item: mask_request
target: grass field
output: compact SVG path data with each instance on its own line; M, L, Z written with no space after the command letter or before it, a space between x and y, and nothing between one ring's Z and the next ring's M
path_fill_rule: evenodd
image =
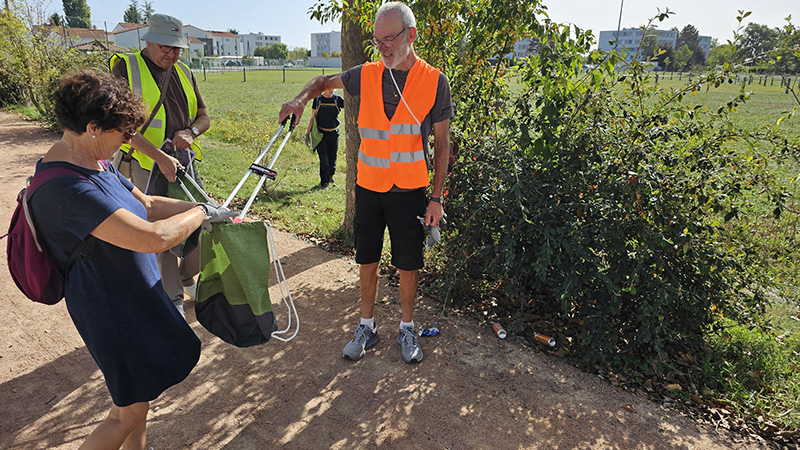
M227 197L279 128L277 117L281 105L294 97L311 78L323 74L323 69L294 69L285 71L286 81L283 71L247 71L245 82L242 72L232 72L220 74L197 75L200 90L212 120L212 128L203 136L204 154L201 170L209 192L219 197ZM344 189L345 167L343 126L340 138L336 183L328 190L319 189L319 162L316 153L306 147L303 140L310 116L311 107L310 102L299 124L272 167L279 173L275 181L267 180L251 211L269 221L273 226L299 234L310 234L321 238L342 237L341 228L344 213L345 193ZM269 164L287 132L287 126L260 163L265 166ZM255 187L257 179L252 175L236 197L249 198ZM339 119L343 124L343 112Z

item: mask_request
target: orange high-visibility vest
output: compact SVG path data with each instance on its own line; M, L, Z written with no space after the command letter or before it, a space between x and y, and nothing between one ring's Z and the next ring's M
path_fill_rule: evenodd
M361 139L357 167L357 185L376 192L387 192L395 185L400 188L409 189L421 188L430 185L420 123L427 116L434 105L439 76L439 70L418 59L411 68L402 92L408 106L401 100L391 121L387 118L384 108L382 85L382 78L385 66L382 61L367 63L362 66L361 81L360 109L358 123Z

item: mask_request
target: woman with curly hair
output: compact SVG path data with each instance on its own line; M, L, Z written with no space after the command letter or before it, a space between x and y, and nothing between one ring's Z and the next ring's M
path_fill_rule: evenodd
M150 402L171 386L186 378L199 360L200 341L166 295L161 282L155 254L174 247L200 227L212 222L228 220L234 213L208 204L197 204L168 198L145 195L118 173L108 161L121 144L128 142L145 120L146 110L125 83L109 75L92 70L85 70L63 77L54 95L56 116L63 129L63 135L36 165L37 173L50 167L63 167L76 172L75 176L59 176L44 183L30 200L36 227L50 253L61 267L69 269L65 291L66 304L73 322L103 374L113 402L109 415L88 437L80 449L145 449L146 420ZM83 240L94 240L74 263L69 267L70 256Z

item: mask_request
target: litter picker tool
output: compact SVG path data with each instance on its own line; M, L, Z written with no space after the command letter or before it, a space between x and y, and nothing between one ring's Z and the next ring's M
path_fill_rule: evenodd
M262 151L251 165L243 177L222 206L227 208L235 196L242 187L251 174L256 174L260 176L257 186L248 200L238 218L243 219L260 191L264 183L267 178L275 180L278 173L272 169L276 161L290 137L295 125L295 117L293 113L283 121L278 129L267 145ZM265 157L271 147L286 126L288 120L289 122L289 129L275 153L272 159L267 167L260 165L261 160Z

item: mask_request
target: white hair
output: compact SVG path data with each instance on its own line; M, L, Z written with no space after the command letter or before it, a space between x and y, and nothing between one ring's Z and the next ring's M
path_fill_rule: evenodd
M378 10L375 17L375 22L382 14L393 11L399 14L404 28L416 28L416 20L413 11L404 3L396 1L389 1L391 2L384 3Z

